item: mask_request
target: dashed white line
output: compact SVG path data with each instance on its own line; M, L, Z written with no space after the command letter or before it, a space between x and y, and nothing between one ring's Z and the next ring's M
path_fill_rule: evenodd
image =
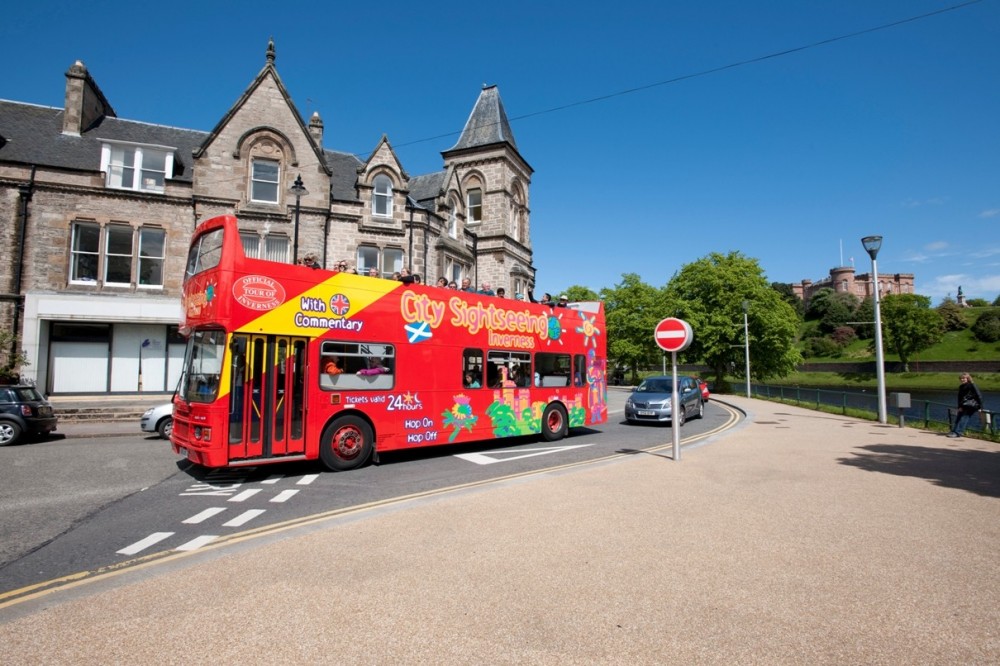
M218 538L216 535L202 535L176 548L179 551L191 551L196 550L204 546Z
M308 485L315 481L319 476L319 474L310 474L312 475L307 475L302 478L298 481L296 485Z
M261 481L262 484L275 484L279 481L285 477L281 474L274 474Z
M291 489L289 490L285 490L279 493L269 501L277 503L285 502L300 491L297 489Z
M163 540L173 536L174 532L156 532L141 540L121 550L117 551L118 554L129 555L133 555Z
M225 527L236 527L241 526L265 512L265 510L257 509L249 510L222 524Z
M241 502L246 500L261 492L262 489L258 488L254 489L249 489L245 490L229 499L228 501L233 502Z
M226 510L225 508L217 507L212 507L204 510L195 515L188 518L181 522L185 524L198 524Z

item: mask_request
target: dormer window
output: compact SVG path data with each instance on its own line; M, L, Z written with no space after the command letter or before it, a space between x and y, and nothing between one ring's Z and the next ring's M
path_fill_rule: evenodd
M251 202L274 204L279 203L279 190L280 162L273 160L256 158L252 160L251 177Z
M101 169L106 175L106 186L110 188L160 193L165 192L165 179L173 173L173 147L115 143L102 144Z
M374 180L374 190L372 204L372 215L380 217L392 217L393 211L392 186L392 181L388 176L382 175L377 175Z

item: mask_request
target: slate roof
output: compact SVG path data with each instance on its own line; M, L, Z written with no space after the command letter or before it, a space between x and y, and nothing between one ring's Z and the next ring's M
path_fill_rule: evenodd
M433 201L438 195L441 190L446 174L446 170L434 173L412 177L409 182L409 197L419 204L434 211Z
M79 136L62 134L64 109L0 100L0 134L7 140L0 148L0 160L13 163L30 164L77 171L100 171L101 141L110 140L174 147L175 172L173 178L181 181L192 182L192 152L207 138L207 133L108 117L103 118Z
M485 86L482 91L457 143L448 152L500 143L507 143L516 150L516 144L497 86Z

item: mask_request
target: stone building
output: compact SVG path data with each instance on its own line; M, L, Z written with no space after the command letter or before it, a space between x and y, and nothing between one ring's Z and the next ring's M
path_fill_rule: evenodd
M813 294L821 289L828 288L840 293L850 293L856 295L861 300L874 295L873 275L869 273L855 274L854 267L837 267L831 269L828 277L815 282L807 280L792 285L793 293L801 299L808 303ZM903 294L914 293L914 274L892 273L879 273L878 278L879 296L894 294Z
M63 109L0 100L0 327L17 332L30 363L21 372L48 393L171 392L179 376L184 344L179 332L181 285L188 242L198 222L223 213L238 216L244 248L249 255L291 262L311 252L328 268L343 261L363 273L374 267L384 277L405 267L432 283L439 277L504 286L511 295L533 287L529 189L533 170L518 151L497 87L486 86L480 92L457 143L444 153L440 172L410 176L383 135L367 158L325 148L324 123L317 113L306 122L295 107L276 70L274 44L268 44L264 67L209 133L121 119L81 61L68 69Z

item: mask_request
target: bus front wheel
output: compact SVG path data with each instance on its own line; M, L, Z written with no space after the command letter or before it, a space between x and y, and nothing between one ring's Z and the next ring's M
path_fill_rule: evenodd
M565 409L561 405L555 404L551 404L545 410L542 417L542 434L545 441L556 441L565 437L568 431L568 422Z
M374 435L370 425L362 418L355 416L345 416L334 421L325 431L321 442L320 455L322 461L329 470L336 471L347 471L364 465L370 457L374 447Z

